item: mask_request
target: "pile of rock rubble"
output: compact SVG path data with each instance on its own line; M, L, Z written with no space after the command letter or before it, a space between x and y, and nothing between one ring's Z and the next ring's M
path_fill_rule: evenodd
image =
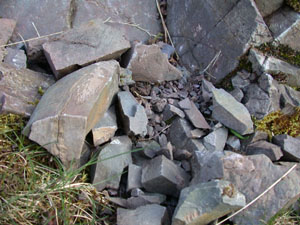
M31 140L37 143L59 158L67 169L79 167L95 156L98 162L91 167L92 182L99 191L106 190L110 200L117 205L117 225L148 224L208 224L241 208L263 192L286 172L289 168L300 160L300 139L284 134L273 136L270 141L267 133L255 130L251 116L260 119L272 112L300 105L300 92L291 87L300 88L300 68L273 56L266 55L257 48L261 44L271 42L284 44L295 50L300 50L300 14L284 5L283 1L263 1L257 4L252 0L214 1L210 0L196 1L169 0L167 6L167 23L175 48L163 42L152 44L145 42L152 35L161 31L155 1L129 1L125 3L119 0L109 1L46 1L36 4L31 0L17 2L0 1L0 81L1 113L17 113L30 118L23 132ZM298 165L288 176L251 206L231 219L235 224L259 224L269 219L285 206L293 204L300 196L300 170ZM240 57L246 54L252 65L252 72L240 70L231 78L232 92L214 86L236 68ZM56 32L60 32L55 35L7 47L8 43L18 41L19 36L27 39ZM183 67L173 65L168 61L176 49ZM272 77L277 74L285 74L285 83L280 83ZM250 137L242 141L235 132ZM52 11L40 13L46 7L52 7Z

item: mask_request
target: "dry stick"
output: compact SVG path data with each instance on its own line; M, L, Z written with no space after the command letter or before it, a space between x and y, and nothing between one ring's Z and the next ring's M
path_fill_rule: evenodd
M32 24L38 36L39 38L40 36L40 35L33 21Z
M294 165L284 174L274 183L262 193L258 196L245 206L236 212L220 222L219 222L215 225L220 225L229 219L233 217L244 210L250 206L258 200L269 191L276 185L284 178L296 168L297 164Z
M215 78L214 76L207 72L207 71L210 67L215 65L215 64L219 58L221 53L221 49L214 57L204 70L199 73L201 74L206 73L210 76L214 78Z

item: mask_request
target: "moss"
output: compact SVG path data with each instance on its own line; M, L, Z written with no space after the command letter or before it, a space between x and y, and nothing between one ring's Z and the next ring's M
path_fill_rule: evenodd
M285 0L285 3L294 9L295 11L300 12L300 1L298 0Z
M285 115L282 111L278 111L272 112L266 116L261 120L258 120L254 121L257 130L267 132L270 138L273 136L281 134L287 134L293 137L296 137L300 135L300 107L295 107L292 113L286 114Z

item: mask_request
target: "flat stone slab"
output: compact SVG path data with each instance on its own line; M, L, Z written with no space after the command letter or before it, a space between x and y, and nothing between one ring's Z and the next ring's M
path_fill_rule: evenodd
M142 187L141 180L142 171L142 167L132 164L131 163L128 167L128 171L127 186L127 191L129 191L135 188L140 188Z
M165 157L165 156L161 155L153 159L143 168L142 173L142 184L145 189L150 192L154 192L173 196L178 197L180 190L187 186L189 181L189 175L181 168Z
M100 153L97 159L97 164L93 168L91 172L91 176L93 177L92 182L98 191L102 191L104 188L108 188L118 190L121 177L123 171L125 167L132 163L131 151L132 149L132 143L130 139L126 136L120 136L112 139L110 143L104 146L100 151Z
M24 51L25 50L10 48L6 48L7 53L4 58L3 62L4 62L13 66L18 69L25 68L27 67L27 57Z
M0 109L1 113L12 113L22 115L26 117L30 117L38 101L40 100L41 96L39 93L39 89L45 90L55 83L53 75L44 74L27 69L18 69L8 64L4 63L0 63Z
M80 67L86 66L95 62L108 60L117 58L128 49L130 48L130 43L125 39L120 31L105 24L101 21L95 20L96 21L91 21L77 28L75 28L65 32L61 35L57 37L55 41L48 42L43 45L44 52L51 67L57 79L59 79L65 75L74 71Z
M263 17L270 15L282 6L284 2L284 0L254 0L256 4L259 11Z
M4 45L8 42L12 35L16 25L16 21L11 19L1 18L0 19L0 28L1 32L0 37L0 45Z
M253 123L251 119L250 115L247 109L244 105L240 103L231 95L222 89L215 89L211 92L213 92L213 105L212 116L218 121L228 127L236 131L242 135L249 134L253 132Z
M284 157L285 160L294 161L299 162L300 158L300 150L299 148L300 144L300 140L298 139L285 134L281 134L283 135L277 135L273 137L273 143L281 147Z
M283 155L283 154L280 147L266 141L257 141L259 142L255 142L247 146L247 154L250 155L263 154L270 158L271 161L278 161ZM300 145L300 140L299 143Z
M210 182L198 184L185 188L181 191L179 201L174 213L172 220L172 225L186 225L190 224L205 225L219 218L237 210L243 207L246 203L245 196L238 191L234 185L227 181L219 180L215 180Z
M73 73L65 77L57 82L49 88L40 101L26 126L23 131L25 135L45 148L54 155L60 158L65 166L69 166L71 161L77 161L80 157L85 137L89 131L93 128L109 107L112 99L118 89L118 77L119 65L117 61L111 61L101 62L88 66Z
M203 138L203 144L206 148L207 150L212 151L223 151L223 150L225 146L228 135L228 129L222 127L216 129Z

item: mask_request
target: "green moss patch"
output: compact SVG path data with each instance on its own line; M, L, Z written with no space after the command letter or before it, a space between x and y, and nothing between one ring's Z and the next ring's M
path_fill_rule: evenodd
M285 3L291 7L297 12L300 12L300 1L298 0L285 0Z

